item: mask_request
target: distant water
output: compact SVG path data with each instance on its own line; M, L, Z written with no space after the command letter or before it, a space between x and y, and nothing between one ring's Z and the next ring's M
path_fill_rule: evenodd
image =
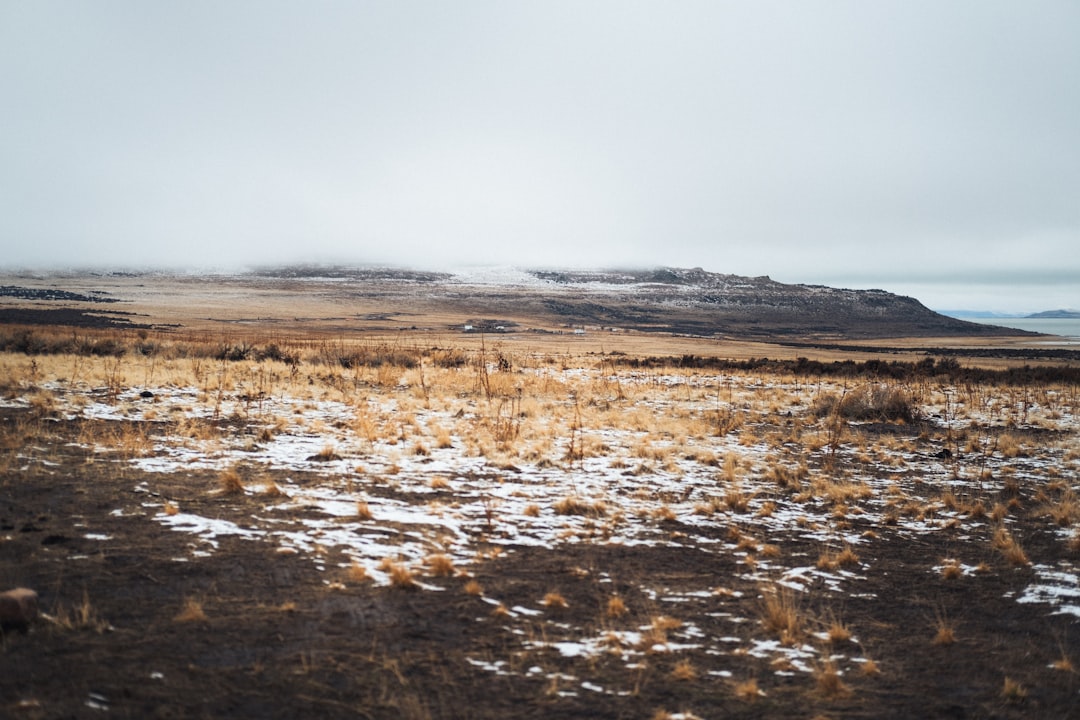
M1074 318L964 318L975 322L1062 336L1073 342L1080 343L1080 319Z

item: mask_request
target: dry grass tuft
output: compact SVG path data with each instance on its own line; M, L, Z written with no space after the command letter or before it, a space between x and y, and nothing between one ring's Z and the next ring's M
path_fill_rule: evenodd
M391 586L399 589L410 590L416 589L418 586L411 570L405 565L392 562L388 564L387 571L389 573Z
M881 671L877 663L872 659L867 658L863 664L862 663L861 671L864 676L873 677L880 675Z
M997 440L997 449L1001 454L1003 458L1011 459L1026 455L1026 454L1018 438L1010 434L1002 434Z
M735 684L733 690L735 696L742 701L752 703L764 694L760 689L755 678L752 678Z
M677 520L677 516L670 506L665 504L656 509L653 513L653 518L659 522L673 522Z
M1023 701L1027 696L1028 692L1019 682L1015 681L1008 677L1005 677L1001 693L1001 697L1008 703L1018 703Z
M800 488L803 480L808 476L809 470L805 466L801 466L794 468L786 466L780 464L776 464L769 468L765 477L776 484L780 488L794 492Z
M736 482L739 459L737 454L729 452L725 455L723 464L722 479L730 483Z
M451 434L444 428L438 426L433 429L434 433L436 447L440 449L448 449L453 447L453 442Z
M850 629L845 626L839 619L832 621L826 632L828 642L834 644L850 641L852 635Z
M1067 527L1080 520L1080 502L1073 491L1069 490L1061 495L1056 501L1049 502L1042 508L1042 512L1049 517L1060 527Z
M698 672L689 659L685 659L676 663L671 673L672 678L679 681L688 681L697 679Z
M1023 567L1031 564L1026 554L1018 542L1003 525L996 530L992 541L995 548L1001 552L1006 562L1015 567Z
M731 485L725 492L723 497L724 503L730 511L741 514L747 512L749 508L749 504L754 495L743 491L740 484L737 482Z
M370 578L365 567L356 561L355 560L351 563L347 573L348 579L352 582L359 583L368 581Z
M641 650L649 654L659 651L664 651L668 642L668 638L665 631L652 627L648 627L642 634L636 649Z
M715 498L710 498L693 504L693 514L707 516L714 515L722 510L724 506Z
M621 618L629 612L625 603L621 597L617 596L612 596L608 601L606 605L606 615L611 618Z
M664 615L659 615L651 618L651 628L663 632L682 628L683 622L679 619Z
M456 569L452 560L448 555L442 554L434 554L427 557L425 561L432 575L445 577L453 574Z
M962 567L959 561L954 559L945 559L941 569L941 574L944 579L956 579L962 577L963 573Z
M372 512L367 501L360 500L356 504L356 518L360 520L368 521L373 518Z
M178 623L207 622L208 618L203 609L202 605L198 600L189 597L185 599L180 611L174 616L173 621Z
M1049 666L1053 669L1071 673L1075 672L1075 667L1070 658L1063 652L1062 657L1055 661Z
M826 697L831 698L846 697L852 694L851 688L843 681L839 671L832 662L827 662L815 669L814 676L818 690Z
M556 591L551 591L545 595L541 602L542 605L550 610L563 610L568 608L568 603L562 594Z
M556 502L553 507L556 513L560 515L573 515L597 517L601 517L606 514L606 507L602 502L590 503L576 496L569 496Z
M1012 476L1004 478L1002 486L1002 496L1010 498L1009 502L1010 506L1015 501L1017 501L1020 494L1020 485L1018 479Z
M464 584L463 589L466 594L472 596L481 596L483 593L483 589L479 582L474 579L470 579Z
M798 605L793 591L785 586L764 592L761 610L761 623L766 631L778 637L784 645L794 645L802 638L804 621L803 614Z
M264 483L261 494L265 497L272 498L278 498L283 496L284 494L278 485L271 480L269 480Z
M736 551L754 552L758 552L760 549L756 539L747 535L743 535L739 539L735 546Z
M528 517L539 517L541 513L541 510L539 506L535 504L529 504L523 509L523 514Z
M335 446L331 444L327 444L317 453L307 458L309 461L328 462L342 459L338 453Z
M228 468L219 472L219 485L221 493L227 495L243 494L244 490L244 485L241 477L238 471L234 468Z
M932 641L933 645L951 645L956 641L954 629L946 617L942 614L938 614L935 621L936 632Z
M91 604L88 594L85 590L81 602L70 607L59 607L52 621L61 628L74 631L89 630L100 633L110 628L109 623L99 617L96 610Z
M845 567L853 565L858 565L860 560L858 555L847 545L836 557L836 561L841 567Z
M831 552L827 551L821 554L817 562L818 569L827 570L835 570L839 568L859 564L859 557L848 545L844 549L838 552Z

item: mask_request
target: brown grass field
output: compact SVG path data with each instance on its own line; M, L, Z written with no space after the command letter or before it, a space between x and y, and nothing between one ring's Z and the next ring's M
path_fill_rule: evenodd
M1080 716L1080 436L1080 362L994 357L943 359L925 348L1023 349L1045 338L912 338L875 342L881 353L639 332L571 332L544 317L459 304L441 308L284 284L264 287L143 278L65 278L66 288L116 291L136 328L0 325L0 590L22 586L39 592L42 617L0 633L0 717L561 718L1063 718ZM484 335L453 330L478 317L498 317L532 329Z

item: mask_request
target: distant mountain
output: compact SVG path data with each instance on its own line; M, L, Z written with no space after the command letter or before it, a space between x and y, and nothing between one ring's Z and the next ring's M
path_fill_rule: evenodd
M290 305L280 308L278 317L259 316L260 321L344 329L349 327L348 307L356 307L367 318L389 318L387 328L420 322L420 318L439 318L443 328L489 332L654 332L715 338L830 343L838 340L909 337L1013 336L1033 333L950 317L933 311L915 299L878 289L858 290L776 282L767 276L749 277L682 268L572 270L477 266L454 271L432 272L399 267L304 265L287 267L266 267L236 274L179 273L172 275L57 274L46 278L19 277L20 285L0 283L5 300L38 305L82 303L104 299L136 303L154 282L179 282L183 288L200 281L228 287L239 298L277 292L312 298L313 308L324 302L335 308L333 316L301 319ZM109 278L107 293L95 288L99 278Z
M959 310L943 309L937 311L942 314L950 317L962 319L974 318L983 319L1013 319L1027 317L1022 313L1009 313L979 310Z
M1080 311L1065 309L1045 311L1024 316L1027 318L1036 319L1080 319Z
M749 277L708 272L700 268L687 269L665 267L642 270L531 270L526 272L544 284L530 288L538 301L569 324L656 330L707 336L775 337L780 336L850 337L955 336L997 336L1026 334L1022 331L955 319L930 310L915 299L880 290L849 290L816 285L784 284L765 276Z
M309 290L349 298L377 299L391 307L434 308L447 313L466 313L492 327L525 327L532 323L595 331L635 330L713 337L845 339L849 338L999 336L1028 334L1019 330L965 321L934 312L914 299L879 290L849 290L816 285L783 284L766 276L750 277L681 268L571 270L480 266L445 272L421 272L403 268L304 266L255 269L246 277L305 283Z

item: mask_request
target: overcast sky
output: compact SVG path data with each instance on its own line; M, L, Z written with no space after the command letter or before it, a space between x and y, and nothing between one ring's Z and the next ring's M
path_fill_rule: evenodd
M882 288L916 296L932 307L1030 311L1080 306L1080 2L885 1L477 2L69 1L0 2L0 266L236 266L304 261L437 265L684 266L798 282Z

